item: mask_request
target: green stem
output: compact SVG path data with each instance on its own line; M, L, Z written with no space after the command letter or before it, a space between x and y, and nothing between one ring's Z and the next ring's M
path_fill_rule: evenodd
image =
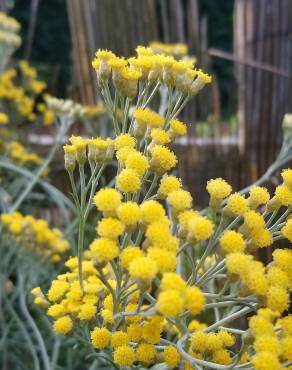
M35 174L33 178L27 185L25 189L14 203L9 209L9 213L11 213L19 208L22 203L23 202L34 187L43 173L50 163L55 155L55 154L59 147L66 132L70 125L69 125L67 121L62 121L59 130L57 134L56 140L48 155L46 159L40 167Z
M42 336L30 314L27 308L25 300L24 291L23 283L22 285L23 280L19 275L21 284L20 291L20 304L22 311L28 322L38 342L45 370L52 370L51 367L45 344Z

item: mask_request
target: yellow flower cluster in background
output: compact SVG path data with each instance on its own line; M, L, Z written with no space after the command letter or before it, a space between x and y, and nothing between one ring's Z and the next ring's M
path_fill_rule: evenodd
M44 161L35 153L34 153L27 151L23 145L18 142L14 141L10 141L6 146L7 153L9 158L18 164L23 165L25 164L30 165L35 164L33 165L38 165L42 163Z
M8 52L8 55L21 44L21 39L17 32L19 32L21 27L20 24L15 18L7 16L4 12L0 12L0 48L2 49L2 53ZM7 51L7 48L11 49L12 50Z
M7 114L6 114L2 112L0 112L0 125L5 125L9 122L9 118L8 118Z
M6 15L5 13L1 12L0 13L0 28L11 32L19 32L21 28L21 24L14 18Z
M167 43L157 42L154 41L149 44L149 46L153 51L154 53L158 54L162 54L175 56L180 57L184 56L188 54L188 47L186 44L182 43Z
M39 103L36 107L36 99L46 88L46 83L37 79L37 74L36 69L30 66L27 61L22 61L19 63L20 75L20 80L17 74L16 69L12 68L8 69L0 75L0 100L2 106L9 115L15 108L18 114L17 116L13 111L13 117L12 124L19 124L23 120L33 121L40 120L44 125L48 126L54 123L55 119L54 113L48 108L45 100L41 104Z
M103 103L101 101L94 105L90 106L90 105L83 106L81 112L81 116L84 120L91 121L92 121L98 118L103 115L106 111L106 109Z
M10 214L1 214L0 219L2 224L9 237L17 242L22 247L36 254L45 260L53 262L59 262L63 254L69 250L70 246L67 240L65 240L61 231L55 228L53 229L50 228L47 221L43 219L38 219L30 215L25 216L18 212L14 212Z

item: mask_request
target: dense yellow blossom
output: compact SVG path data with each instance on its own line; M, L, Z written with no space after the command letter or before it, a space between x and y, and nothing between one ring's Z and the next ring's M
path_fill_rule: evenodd
M157 265L153 260L148 257L138 257L133 260L130 264L129 269L130 274L133 278L145 281L149 281L153 279L155 276L158 270L157 269Z
M102 211L103 212L107 212L114 211L121 203L121 194L117 191L114 189L107 188L109 189L102 189L95 194L94 198L94 202L98 210Z
M160 185L158 189L158 193L161 197L166 198L171 192L179 190L181 187L181 180L178 178L174 176L165 176L161 179L160 184Z
M119 347L114 351L114 361L117 365L122 366L131 366L133 363L135 359L135 354L134 349L128 346L124 345Z

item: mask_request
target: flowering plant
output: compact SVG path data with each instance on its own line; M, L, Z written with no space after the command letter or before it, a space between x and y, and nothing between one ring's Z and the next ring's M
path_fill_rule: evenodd
M291 367L292 355L292 316L287 314L289 307L289 290L292 286L292 251L288 248L274 250L272 263L265 267L256 257L258 250L272 246L279 239L292 240L291 206L292 202L292 170L287 169L282 172L283 183L277 187L272 198L266 188L258 186L250 187L248 196L232 192L231 186L222 178L212 179L206 184L210 197L209 208L201 213L193 209L192 195L183 188L181 180L168 172L175 168L178 159L168 146L177 136L186 134L186 125L176 118L189 100L211 81L210 76L194 68L191 61L176 60L172 57L153 53L149 48L137 47L137 57L126 60L106 50L98 50L93 63L97 76L97 82L113 122L115 133L113 138L94 138L70 137L71 144L64 146L65 162L79 219L78 256L69 258L65 265L68 270L56 277L45 296L39 288L33 291L37 303L48 308L48 315L54 318L53 328L56 333L73 336L99 364L105 363L110 367L172 369L235 369L278 370ZM100 177L114 156L119 164L113 186L97 189ZM168 103L165 117L148 108L155 101L156 93L162 84L168 91ZM84 231L93 207L99 218L96 229L97 236L88 247L84 245ZM119 109L123 115L116 115Z

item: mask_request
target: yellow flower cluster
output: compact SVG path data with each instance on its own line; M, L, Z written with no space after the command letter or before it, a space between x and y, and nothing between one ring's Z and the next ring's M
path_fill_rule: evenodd
M187 55L188 51L188 47L186 44L182 43L166 43L156 42L152 42L148 45L153 51L156 54L162 54L180 57L181 56Z
M5 13L1 12L0 13L0 28L12 32L16 32L20 31L21 26L19 22L14 18L6 15Z
M227 349L235 344L235 337L231 334L226 331L221 330L216 333L206 333L202 330L199 329L194 332L191 337L191 344L189 352L193 357L198 358L202 360L211 358L212 362L222 365L227 365L231 364L232 360L231 354Z
M254 345L255 355L251 359L254 366L255 370L266 370L283 369L282 362L291 361L292 357L292 316L290 315L283 318L279 318L279 313L266 308L258 310L257 315L253 316L249 321L249 327L254 340Z
M0 11L0 46L2 49L2 54L4 52L8 52L8 55L15 49L20 46L21 42L21 39L18 33L20 30L20 24L15 18L8 16L4 13ZM12 50L6 50L4 51L3 49L5 49L8 48Z
M34 165L38 165L42 163L44 161L35 153L34 153L27 151L23 145L18 142L14 141L12 141L7 143L6 148L8 156L10 157L12 161L16 162L18 164L22 165L26 164L29 165L33 164Z
M9 118L8 118L7 114L6 114L2 112L0 112L0 125L5 125L9 122Z
M78 324L78 322L87 322L92 326L91 337L92 346L97 349L111 348L113 352L113 359L116 364L122 366L131 366L135 360L146 366L153 362L158 354L154 346L160 342L163 330L166 324L161 316L142 317L138 314L127 316L119 331L115 329L113 312L118 313L124 310L129 313L134 312L138 306L138 295L133 294L116 308L115 301L109 290L116 288L115 280L107 279L108 283L104 284L103 277L110 277L111 273L109 267L96 267L89 253L86 253L86 258L83 262L83 290L78 281L78 261L77 257L71 257L65 264L71 271L60 275L52 283L46 298L38 287L31 291L35 297L35 303L46 308L49 316L53 317L54 321L53 328L55 332L64 335L70 334ZM173 367L179 362L179 354L175 348L166 348L164 355L166 361ZM97 319L99 315L105 326L97 326ZM130 290L126 287L125 294ZM135 346L131 347L134 341Z
M38 119L46 126L52 125L55 121L55 116L52 110L48 109L46 101L42 95L45 89L47 88L46 83L37 79L37 73L36 69L30 66L27 61L24 60L19 62L20 79L18 78L16 70L12 68L8 69L0 75L0 99L3 101L4 107L16 109L21 119L26 119L30 121L35 121ZM40 100L39 96L42 96L43 101L37 104L36 103L36 99ZM12 123L16 123L17 117L15 117Z
M113 156L114 150L114 146L113 142L109 137L105 140L99 137L90 139L85 139L81 137L77 136L71 136L70 140L71 144L69 146L68 144L63 147L65 155L65 168L69 171L74 171L77 163L84 166L87 160L92 164L94 163L97 164L105 163L111 160Z
M193 197L182 185L181 179L169 173L176 166L177 158L167 145L186 132L186 125L176 117L188 99L210 81L210 77L195 69L190 61L180 60L161 54L155 54L151 48L137 47L137 57L125 60L106 50L98 50L93 62L99 85L115 129L115 138L86 138L71 136L69 145L64 146L65 166L69 173L73 194L79 217L78 257L71 257L65 264L70 271L59 275L52 283L46 296L37 288L34 294L39 305L48 308L48 313L54 320L53 327L55 332L66 335L86 333L82 338L120 367L139 366L145 368L163 361L170 368L233 368L238 369L247 367L252 363L256 370L264 370L265 362L270 360L269 368L280 369L291 360L291 321L284 316L290 305L289 294L292 284L291 270L292 252L288 249L276 249L273 253L273 260L267 267L253 256L258 248L268 247L281 238L292 240L292 223L289 217L292 203L292 171L288 169L282 172L283 183L277 187L272 198L265 187L253 186L247 196L232 191L232 187L222 178L212 179L206 184L210 197L209 208L200 212L195 210ZM168 86L171 104L163 116L150 109L149 103L160 85ZM98 188L98 181L104 168L113 159L117 159L117 172L112 186ZM84 228L93 202L97 218L96 237L88 243L84 239ZM265 321L252 318L248 332L236 328L233 324L253 311L258 311L255 317L264 316ZM270 325L274 334L266 333L274 338L259 338ZM79 186L75 185L74 170L78 166L80 177ZM236 337L243 347L239 357L236 353ZM129 109L136 94L137 100L135 108ZM205 317L208 324L197 320L199 315ZM278 212L281 206L288 208L283 212ZM252 334L256 341L247 341ZM111 77L114 90L108 84Z
M17 74L15 69L9 69L0 75L0 99L4 101L4 103L10 104L14 104L16 109L20 115L26 118L31 121L34 121L36 117L33 111L34 101L31 97L27 95L23 87L18 87L14 81L15 77L16 79Z
M137 56L127 60L118 57L108 50L98 50L92 63L93 66L96 71L99 85L103 88L108 81L111 74L115 88L122 94L133 100L137 93L137 85L139 81L144 82L148 80L152 82L160 82L170 87L176 87L182 93L188 95L195 95L207 84L211 82L211 77L199 70L193 69L193 62L188 60L176 60L174 57L163 54L155 54L152 48L137 47ZM176 49L181 51L181 48Z
M70 247L68 241L64 239L61 231L55 228L51 230L46 220L41 219L37 219L30 215L25 216L18 212L14 212L10 214L2 214L0 217L2 223L10 238L14 239L20 245L42 257L46 260L53 262L60 262L62 254L68 251Z

